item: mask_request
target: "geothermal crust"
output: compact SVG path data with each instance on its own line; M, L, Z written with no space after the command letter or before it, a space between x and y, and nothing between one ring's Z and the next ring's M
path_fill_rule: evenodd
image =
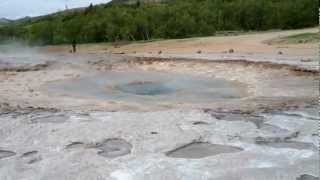
M58 56L66 61L55 60L48 55L43 61L29 65L17 63L13 64L2 63L0 75L0 122L0 179L10 180L23 179L84 179L136 180L145 179L189 179L193 180L204 179L236 179L275 179L292 180L318 177L318 155L317 150L318 140L317 127L318 115L315 99L317 95L316 71L296 67L265 62L254 62L243 60L234 61L185 59L139 58L120 55L96 54L62 55ZM68 91L50 91L50 84L90 77L96 74L112 72L124 73L130 70L132 72L155 72L185 74L200 77L225 79L235 84L241 91L241 97L200 103L184 102L156 102L151 103L109 100L69 93ZM138 84L147 84L143 79Z

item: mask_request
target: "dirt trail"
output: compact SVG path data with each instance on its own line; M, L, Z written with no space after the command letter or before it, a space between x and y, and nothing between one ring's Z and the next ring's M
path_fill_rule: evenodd
M139 44L133 44L125 46L120 48L121 51L125 51L150 52L157 52L160 50L164 52L171 53L196 53L196 51L200 50L206 53L219 53L233 49L237 52L242 53L278 53L280 50L289 55L306 55L311 56L316 54L316 50L317 44L309 44L289 45L285 46L269 45L263 41L280 37L303 33L308 32L316 32L316 29L305 29L303 30L290 31L276 32L272 32L253 34L234 36L210 37L199 38L195 38L179 40L172 40L155 42Z
M147 42L139 42L124 44L101 43L91 44L81 44L78 49L80 53L105 53L124 54L136 57L156 57L172 59L173 58L195 59L218 60L245 60L257 62L269 62L279 64L287 64L299 67L299 68L318 71L318 43L286 44L275 44L267 43L271 40L292 35L307 33L313 33L318 32L318 28L310 28L308 29L280 31L254 32L245 34L229 36L222 36L206 37L182 39L166 40ZM47 46L42 50L46 52L69 52L70 48L70 45L61 45L59 46Z

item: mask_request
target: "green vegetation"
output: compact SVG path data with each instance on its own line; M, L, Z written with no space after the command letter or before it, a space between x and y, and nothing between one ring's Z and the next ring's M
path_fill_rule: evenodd
M198 36L205 36L214 35L216 31L240 31L257 30L280 29L291 29L308 27L317 25L318 21L318 3L314 0L171 0L166 2L156 3L143 3L143 1L138 1L133 4L112 3L96 6L90 6L84 9L71 10L54 14L11 23L10 24L0 28L0 41L15 39L19 39L35 45L69 43L75 38L79 43L102 42L129 41L170 38L182 38Z
M112 4L128 4L143 3L152 3L165 2L165 0L113 0L109 3Z
M9 24L10 22L10 20L4 18L0 18L0 27L3 26L5 26Z
M277 39L273 39L267 42L267 43L272 44L293 44L310 43L316 43L320 42L320 33L303 33L301 34L293 35L285 37L282 37Z
M287 43L303 43L316 42L320 42L320 33L304 33L302 34L294 35L283 38L285 39Z

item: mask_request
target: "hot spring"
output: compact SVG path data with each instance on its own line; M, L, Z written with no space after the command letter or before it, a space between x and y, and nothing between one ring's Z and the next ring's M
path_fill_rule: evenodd
M46 87L48 91L65 95L89 98L94 98L102 100L111 101L142 103L208 103L218 101L222 101L234 99L238 99L244 96L244 92L245 88L238 83L219 78L207 77L193 75L189 75L170 72L133 71L123 72L112 72L97 73L97 74L81 78L51 83Z

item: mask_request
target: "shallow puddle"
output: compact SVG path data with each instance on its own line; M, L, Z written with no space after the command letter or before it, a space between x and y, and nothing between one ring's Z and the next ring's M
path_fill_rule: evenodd
M109 158L115 158L121 156L123 156L131 153L132 146L130 143L123 139L117 138L113 138L115 139L108 139L96 145L95 148L99 149L98 155Z
M198 159L219 154L228 153L233 153L242 151L244 149L242 149L238 147L222 145L206 143L191 143L178 148L174 150L167 153L166 154L167 156L177 158L197 159Z
M304 174L302 175L298 178L296 179L299 180L319 180L320 178L319 177L311 176L313 175Z
M316 148L312 143L296 142L290 141L288 142L268 142L263 144L263 145L268 146L275 148L286 148L302 150L305 149L316 149Z

